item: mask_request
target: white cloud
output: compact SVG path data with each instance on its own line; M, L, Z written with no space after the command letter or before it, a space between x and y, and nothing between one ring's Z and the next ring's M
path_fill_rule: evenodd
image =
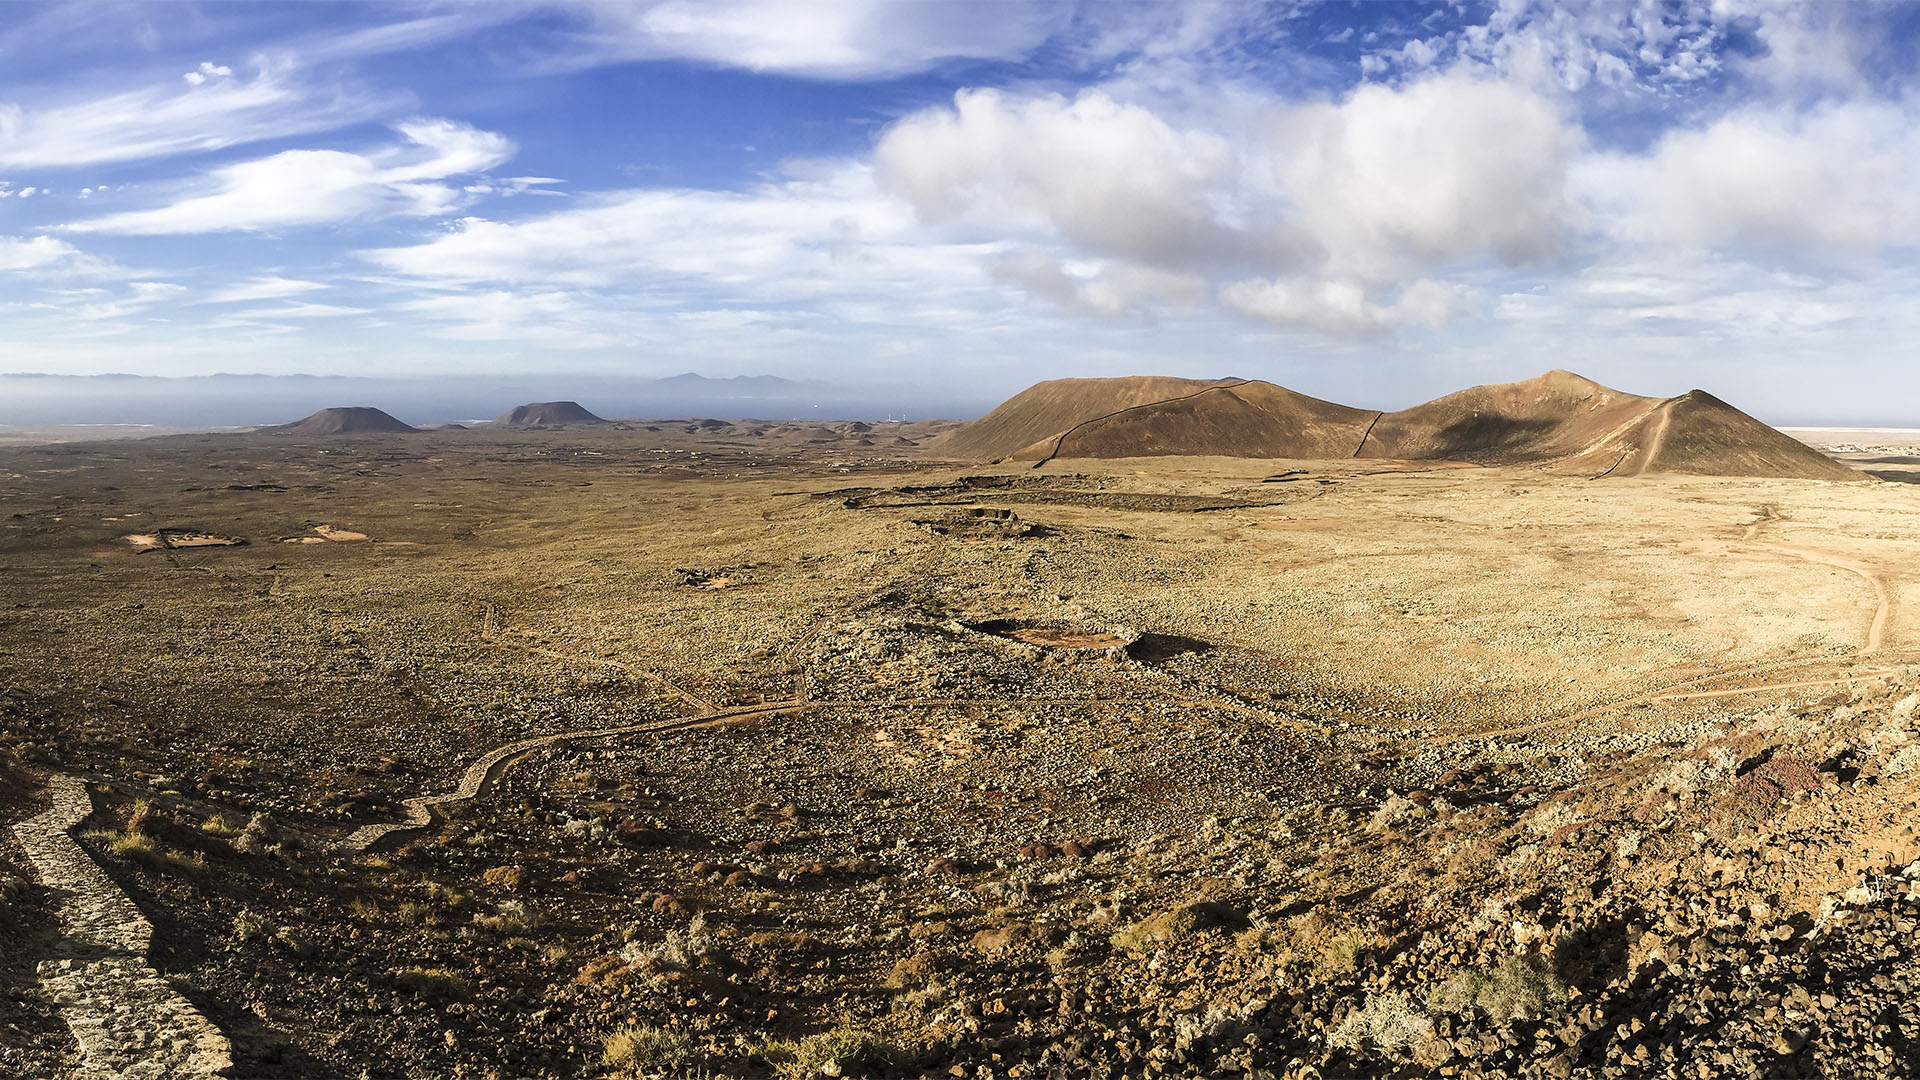
M547 347L577 349L607 348L633 341L633 320L619 320L604 302L597 303L563 290L492 290L435 296L402 303L400 309L437 325L433 333L447 339L471 341L536 341Z
M235 319L253 319L257 320L325 318L369 314L371 309L341 305L333 305L303 302L296 302L271 307L241 310L228 313L225 317Z
M1332 332L1371 333L1388 324L1424 323L1459 310L1458 305L1433 306L1421 281L1440 268L1489 261L1528 265L1555 255L1577 216L1567 197L1566 172L1583 143L1579 128L1548 96L1514 84L1453 71L1398 86L1362 85L1340 101L1296 104L1268 97L1226 101L1206 121L1172 118L1143 103L1118 101L1103 91L1021 98L990 91L962 91L951 108L928 109L896 123L878 142L873 159L883 187L907 200L926 224L978 242L1022 241L1031 248L1057 247L1055 256L1021 254L1001 261L995 275L1072 310L1108 313L1193 300L1195 275L1235 282L1250 272L1279 279L1261 286L1239 285L1232 310ZM1075 277L1059 269L1070 258L1096 259L1101 265ZM1325 319L1304 318L1300 307L1327 304Z
M143 313L156 305L175 300L189 291L176 283L152 281L130 281L120 293L100 287L53 291L31 306L64 315L71 325L84 326L98 332L123 333L129 327L111 325L130 316Z
M510 159L515 146L505 137L451 121L424 119L400 124L396 129L408 142L361 153L326 150L292 150L219 168L203 180L190 184L184 198L165 206L108 215L66 225L70 231L154 235L256 230L395 216L432 216L451 212L463 202L462 192L444 179L479 172Z
M1441 324L1476 310L1472 292L1438 281L1435 273L1459 266L1531 263L1555 254L1571 222L1564 175L1580 134L1550 102L1523 87L1445 73L1398 88L1364 87L1340 101L1299 105L1266 98L1218 111L1235 122L1213 129L1093 90L1071 98L963 91L952 106L907 116L878 139L871 167L848 161L741 193L649 188L607 195L567 211L514 222L470 218L431 241L363 253L401 278L453 290L411 309L422 316L460 320L462 334L498 337L517 324L556 329L562 300L570 336L595 341L582 312L606 299L567 290L645 287L657 302L808 302L857 320L915 319L974 318L1009 287L1072 313L1102 316L1197 312L1212 307L1326 335L1358 336ZM546 286L474 303L468 285Z
M1028 294L1073 313L1113 317L1148 313L1165 307L1188 312L1203 306L1208 290L1206 279L1196 274L1163 271L1124 262L1081 260L1071 266L1044 252L1030 249L994 259L988 266L993 279L1013 284Z
M1877 19L1903 20L1908 17L1900 4L1810 4L1779 0L1718 0L1716 15L1725 20L1739 19L1751 24L1753 35L1764 47L1755 55L1734 57L1733 65L1766 85L1795 92L1800 90L1858 92L1865 88L1861 60L1887 37L1872 22Z
M1265 149L1282 187L1296 205L1302 227L1318 240L1331 273L1374 281L1396 281L1439 265L1491 256L1511 264L1538 262L1557 251L1571 223L1565 188L1567 168L1584 140L1579 128L1549 98L1516 85L1455 72L1399 86L1363 85L1339 103L1279 110Z
M367 257L392 271L416 278L448 282L543 282L573 285L597 285L656 278L676 278L744 289L773 289L797 296L836 290L844 279L868 280L900 265L935 257L938 245L922 245L907 209L877 196L867 170L849 166L819 176L766 184L742 193L679 189L647 189L611 194L592 204L511 224L469 217L456 230L425 243L366 252Z
M144 302L155 302L180 296L188 291L185 287L175 283L148 281L135 281L127 283L129 290L135 297Z
M230 77L233 73L230 67L222 65L217 65L208 61L202 61L196 69L183 73L183 78L190 86L202 86L211 79L221 79Z
M1410 38L1367 54L1362 61L1368 73L1418 73L1443 62L1465 62L1509 80L1576 93L1666 92L1712 75L1720 66L1725 24L1737 15L1716 9L1715 0L1676 0L1660 3L1569 3L1552 0L1506 0L1489 8L1484 22L1457 26L1430 37Z
M329 286L318 282L285 278L275 275L267 275L253 278L214 292L206 297L206 302L217 303L279 299L324 289Z
M564 180L546 177L511 177L495 180L477 181L463 186L465 192L476 195L496 195L506 197L521 195L530 195L562 198L567 197L566 193L547 189L550 185L563 184Z
M1848 259L1900 246L1920 246L1920 205L1912 194L1920 172L1920 116L1904 103L1858 99L1823 103L1803 112L1790 106L1741 108L1700 127L1669 130L1646 154L1597 154L1579 170L1581 192L1620 242L1638 246L1765 251L1777 256Z
M1381 302L1366 286L1351 280L1286 279L1231 282L1221 289L1221 302L1230 309L1271 323L1311 330L1337 337L1371 337L1410 327L1441 327L1476 306L1475 294L1464 286L1423 279L1408 283L1390 302Z
M1241 184L1246 174L1233 141L1218 131L1177 127L1144 106L1120 102L1095 89L1069 99L1054 95L1020 99L990 89L957 93L953 107L924 110L897 123L879 140L874 157L882 186L908 200L924 220L937 224L955 222L984 234L1056 233L1085 252L1174 267L1246 258L1254 250L1267 247L1266 258L1283 257L1270 233L1243 227L1238 219L1258 209Z
M23 271L43 269L81 258L81 252L69 243L50 236L38 236L29 238L0 236L0 271Z
M1005 0L985 9L966 4L901 2L890 0L692 0L577 0L566 5L586 20L590 29L585 50L568 61L575 66L619 60L679 58L720 66L827 80L879 79L921 72L950 59L1012 59L1024 56L1065 23L1065 12L1057 6L1028 0Z
M0 102L0 168L63 168L216 150L260 140L334 129L369 118L390 106L390 100L336 86L324 88L304 83L288 63L264 60L251 78L206 79L203 85L164 84L58 104L30 105Z
M985 338L1009 315L1008 291L988 280L985 266L1003 246L947 243L923 230L907 206L876 191L871 170L853 162L805 166L800 175L740 192L649 189L603 194L561 211L515 222L466 219L455 230L419 244L363 252L364 257L396 275L390 287L413 285L436 293L407 304L413 319L435 324L434 335L465 340L514 340L565 348L691 348L688 329L674 318L686 311L785 311L779 318L755 316L750 327L730 324L726 348L768 349L774 337L796 349L804 336L816 355L830 355L839 334L947 332L962 326Z

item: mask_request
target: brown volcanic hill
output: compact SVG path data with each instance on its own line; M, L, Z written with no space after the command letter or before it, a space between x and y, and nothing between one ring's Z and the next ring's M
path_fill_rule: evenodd
M1664 416L1649 423L1654 429L1648 443L1651 448L1639 463L1641 472L1678 472L1714 475L1785 477L1855 481L1864 479L1859 472L1764 424L1706 392L1697 389L1663 403Z
M556 401L522 404L492 421L495 426L513 428L546 427L576 424L597 424L607 422L574 401Z
M1598 476L1665 472L1842 480L1860 479L1856 472L1701 391L1666 400L1621 393L1567 371L1556 370L1519 382L1475 387L1379 418L1358 456L1423 460L1444 459L1489 464L1535 464Z
M1254 458L1352 458L1379 412L1356 409L1303 395L1268 382L1254 381L1210 387L1185 396L1144 404L1088 420L1063 433L1036 442L1011 455L1017 459L1102 458L1182 455L1232 456Z
M343 435L381 433L412 433L420 431L373 406L325 408L297 422L258 429L263 432L306 435Z
M1034 460L1190 455L1277 458L1447 460L1493 465L1526 465L1597 476L1662 472L1858 481L1859 473L1699 390L1669 400L1622 393L1569 372L1557 370L1519 382L1470 388L1409 409L1383 414L1311 398L1266 382L1146 378L1059 380L1037 384L979 420L933 442L940 452L961 458Z
M942 437L932 444L939 453L967 460L998 460L1008 457L1041 440L1056 437L1089 420L1134 407L1186 396L1220 385L1230 385L1241 380L1198 380L1153 376L1046 380L1007 400L985 416Z
M1527 380L1469 388L1408 409L1383 415L1369 436L1360 456L1421 460L1440 459L1499 464L1582 457L1660 404L1660 399L1623 394L1567 371L1555 370Z

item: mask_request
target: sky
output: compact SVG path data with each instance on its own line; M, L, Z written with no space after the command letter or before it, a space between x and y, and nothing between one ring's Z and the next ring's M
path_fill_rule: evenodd
M986 0L499 0L482 3L14 3L0 4L0 371L172 375L765 374L998 394L1043 378L1146 373L1263 378L1360 406L1400 407L1462 386L1569 368L1632 392L1673 394L1699 385L1776 423L1920 423L1920 8L1901 4L1704 2L1293 3Z

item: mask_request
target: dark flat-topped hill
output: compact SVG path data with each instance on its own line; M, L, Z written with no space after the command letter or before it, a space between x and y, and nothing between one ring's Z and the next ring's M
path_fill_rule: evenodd
M603 423L608 422L573 401L555 401L523 404L495 419L494 425L502 427L521 428Z
M373 406L335 407L323 409L296 422L259 429L264 432L307 435L342 435L384 433L412 433L420 430Z

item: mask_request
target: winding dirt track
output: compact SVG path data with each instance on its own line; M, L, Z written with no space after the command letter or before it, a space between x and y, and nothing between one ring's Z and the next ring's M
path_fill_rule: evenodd
M1892 668L1881 669L1828 679L1773 682L1720 690L1668 692L1673 688L1713 679L1736 678L1783 665L1775 664L1752 668L1710 673L1646 693L1586 707L1575 712L1527 724L1480 731L1451 733L1412 740L1419 743L1450 742L1465 739L1504 738L1527 734L1574 723L1594 716L1658 702L1715 699L1750 695L1774 691L1848 685L1885 678L1894 672Z
M1881 679L1895 672L1893 668L1881 667L1831 678L1776 681L1725 689L1669 692L1679 687L1715 679L1742 678L1785 667L1821 663L1821 657L1777 662L1704 675L1621 700L1603 703L1534 723L1492 730L1426 738L1420 742L1448 741L1458 738L1484 738L1517 736L1572 723L1602 713L1658 702L1720 699L1778 691L1845 686ZM1889 633L1898 605L1894 588L1880 572L1857 561L1834 557L1825 553L1759 540L1762 529L1782 521L1772 506L1762 506L1756 519L1746 525L1739 540L1743 544L1807 562L1850 572L1865 580L1873 590L1877 602L1858 655L1864 658L1886 652ZM1664 438L1663 428L1655 437Z
M1897 607L1897 599L1892 587L1881 573L1857 561L1835 557L1824 553L1759 540L1760 530L1783 520L1770 505L1761 507L1755 520L1746 526L1741 538L1744 543L1809 562L1850 572L1866 580L1875 593L1876 610L1869 624L1861 656L1879 653L1886 643L1887 632Z
M659 674L626 663L502 641L495 635L493 606L488 605L482 625L482 643L490 647L522 651L558 660L615 668L652 680L702 711L697 715L676 720L523 739L494 749L470 764L454 792L405 800L407 821L363 826L336 844L338 850L363 851L386 836L423 827L432 821L432 808L471 799L494 786L512 766L541 748L578 741L642 733L663 733L730 721L825 707L956 707L970 705L1125 705L1130 701L1071 698L999 699L969 698L930 698L818 701L808 699L802 677L791 701L723 711ZM1818 657L1783 660L1696 676L1637 695L1600 703L1533 723L1485 731L1424 737L1417 742L1451 741L1463 738L1506 738L1571 724L1594 716L1653 703L1720 699L1779 691L1851 685L1886 677L1892 669L1880 668L1828 678L1771 681L1750 686L1707 690L1680 689L1715 679L1733 679L1823 662ZM1885 647L1896 604L1893 589L1881 574L1858 562L1757 539L1762 529L1781 520L1769 505L1742 531L1742 544L1856 574L1872 586L1877 602L1859 656L1879 654ZM1203 695L1216 704L1273 719L1283 715L1227 694L1215 692ZM1665 412L1649 444L1655 451L1666 435Z
M349 853L363 852L384 838L397 833L416 830L431 823L434 808L473 799L498 783L512 766L538 750L571 743L641 733L662 733L721 724L730 721L798 711L810 707L803 703L787 702L745 708L711 711L692 717L607 728L557 733L518 740L492 749L469 764L452 792L419 796L402 801L408 815L404 821L374 823L362 826L333 844L334 850Z
M1783 690L1848 685L1885 678L1894 673L1890 668L1866 673L1828 679L1772 683L1754 687L1649 696L1646 701L1669 701L1713 699L1746 695L1764 691Z
M1836 568L1855 574L1868 582L1876 596L1876 609L1868 627L1861 655L1872 655L1882 650L1896 604L1891 587L1880 574L1861 563L1778 544L1755 542L1755 546L1816 564Z
M1655 427L1642 452L1640 470L1644 474L1651 468L1667 439L1673 413L1673 400L1670 399L1659 408Z

